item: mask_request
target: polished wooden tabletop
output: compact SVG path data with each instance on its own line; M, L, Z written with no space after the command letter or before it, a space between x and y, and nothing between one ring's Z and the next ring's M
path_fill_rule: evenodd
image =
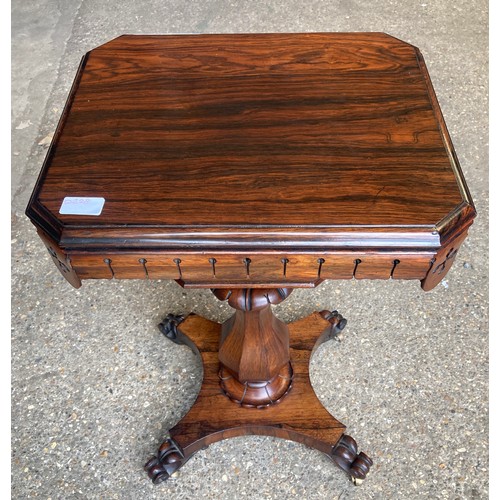
M311 33L301 34L175 35L124 35L89 52L84 57L27 212L34 223L67 252L103 248L119 250L134 248L173 250L284 250L408 249L435 252L471 224L475 212L421 54L414 46L382 33ZM104 202L99 215L59 213L66 197L99 198Z
M196 402L144 466L154 484L166 480L196 452L221 439L251 434L271 436L297 441L325 453L355 481L364 480L373 462L319 402L309 379L309 359L318 345L339 335L347 320L337 311L323 310L288 326L273 315L271 306L283 302L295 287L315 286L325 279L420 279L424 290L431 290L448 272L474 218L475 211L420 52L414 46L381 33L312 33L216 35L122 36L85 54L26 211L62 275L77 288L83 279L172 279L186 287L206 287L236 310L233 316L221 325L195 315L168 314L159 327L168 339L199 352L203 365L203 382Z

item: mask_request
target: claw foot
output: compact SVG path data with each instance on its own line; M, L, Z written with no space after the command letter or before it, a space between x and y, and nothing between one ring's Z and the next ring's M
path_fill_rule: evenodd
M329 338L333 338L339 341L343 340L343 335L342 331L345 327L348 321L340 314L336 310L332 311L324 310L319 313L325 320L330 322L331 326Z
M365 453L361 452L358 454L357 444L353 438L344 434L332 451L331 457L339 467L349 474L355 485L360 485L367 475L373 462Z
M158 484L166 480L170 477L182 466L185 461L184 453L179 445L173 439L169 438L160 446L157 457L152 457L143 467L154 484Z
M178 327L181 322L184 321L184 317L182 315L178 315L168 314L166 318L158 325L159 330L169 339L178 344L183 342L180 341L179 336Z

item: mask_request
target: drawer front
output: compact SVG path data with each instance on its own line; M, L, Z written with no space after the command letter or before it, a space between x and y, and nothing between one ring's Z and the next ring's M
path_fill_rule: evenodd
M363 253L341 252L325 254L274 254L251 253L176 254L161 252L145 252L143 253L112 253L108 254L78 253L70 255L71 264L80 279L165 279L178 280L186 286L210 287L229 286L245 287L274 284L293 284L297 286L313 286L323 279L423 279L429 270L434 253L430 252L418 253L375 253L371 252Z

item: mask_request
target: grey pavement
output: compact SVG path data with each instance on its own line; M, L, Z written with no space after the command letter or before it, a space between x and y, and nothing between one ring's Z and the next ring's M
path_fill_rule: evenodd
M345 1L181 1L13 0L12 5L12 313L11 370L12 392L12 499L58 499L237 499L355 499L488 498L488 358L488 4L486 0ZM431 292L423 293L417 281L327 281L314 290L297 290L274 312L288 323L316 310L337 308L348 320L344 341L324 344L316 353L312 363L313 384L321 401L375 461L371 474L358 488L321 453L296 443L268 437L250 436L219 442L200 452L180 470L179 476L154 487L141 467L195 400L202 369L188 349L166 341L155 327L167 312L182 313L194 312L220 322L231 315L229 307L204 290L186 290L168 281L86 281L78 291L71 288L58 272L24 212L80 60L87 51L124 33L167 33L278 32L383 31L417 46L423 53L456 150L479 214L446 280Z

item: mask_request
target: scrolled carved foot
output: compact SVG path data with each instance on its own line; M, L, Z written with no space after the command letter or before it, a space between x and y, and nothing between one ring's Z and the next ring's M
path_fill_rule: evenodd
M341 341L343 337L342 331L345 327L348 321L336 310L332 311L324 310L319 313L326 321L330 322L331 326L329 337Z
M159 461L157 457L153 457L145 464L144 468L147 473L149 477L153 482L154 484L158 484L166 480L171 476L167 473L162 465Z
M354 439L348 435L344 434L332 451L331 457L339 467L349 474L354 483L357 485L361 484L369 472L370 468L373 464L373 461L363 452L358 453L357 445Z
M166 480L170 477L184 464L185 460L184 454L180 446L173 439L169 438L160 446L157 457L152 457L143 467L154 484L158 484Z
M158 325L159 330L169 339L175 343L180 344L184 343L179 337L178 327L181 322L184 321L184 317L182 315L178 315L168 314L166 318Z

